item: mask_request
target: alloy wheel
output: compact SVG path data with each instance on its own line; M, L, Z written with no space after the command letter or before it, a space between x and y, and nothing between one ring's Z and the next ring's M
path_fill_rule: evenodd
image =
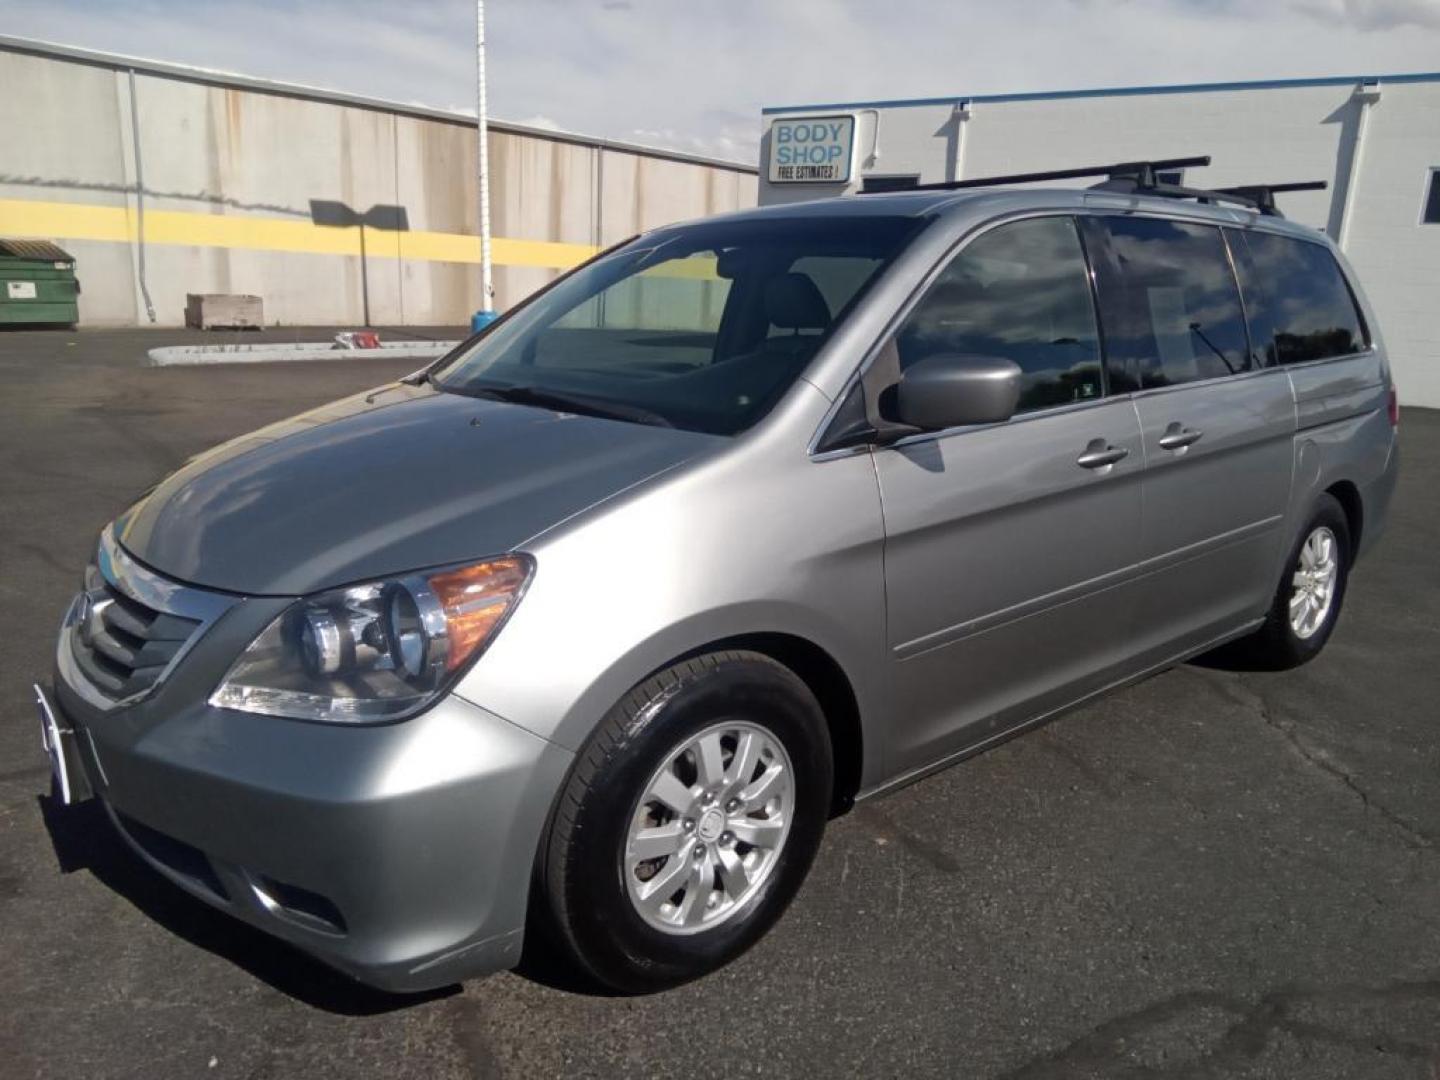
M632 813L620 867L633 907L647 924L667 934L689 935L724 923L758 892L774 870L787 839L795 806L794 769L782 742L765 728L749 721L729 721L709 727L673 746L647 783Z
M1308 640L1323 626L1331 611L1339 572L1339 550L1335 535L1330 528L1322 525L1313 530L1302 545L1292 577L1292 588L1288 611L1291 629L1300 640Z

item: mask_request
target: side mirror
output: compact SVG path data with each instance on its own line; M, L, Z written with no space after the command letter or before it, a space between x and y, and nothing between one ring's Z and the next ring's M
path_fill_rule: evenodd
M905 368L896 387L895 408L896 420L926 432L959 426L1003 422L1013 415L1019 399L1023 372L1014 361L998 357L950 354L938 354L925 357Z

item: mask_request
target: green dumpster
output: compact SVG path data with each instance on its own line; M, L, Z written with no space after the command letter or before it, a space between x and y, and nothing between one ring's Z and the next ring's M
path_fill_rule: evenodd
M74 271L75 259L52 242L41 240L0 238L0 324L51 324L69 327L77 324L79 284Z

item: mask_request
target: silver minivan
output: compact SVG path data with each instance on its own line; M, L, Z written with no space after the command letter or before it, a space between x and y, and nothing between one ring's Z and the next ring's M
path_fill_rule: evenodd
M1350 568L1379 532L1397 475L1396 399L1375 319L1347 263L1323 235L1280 218L1262 193L1215 197L1114 177L1103 189L1009 188L878 194L769 208L659 229L613 248L555 282L426 371L254 432L194 458L106 528L60 633L52 688L36 694L61 797L97 798L138 856L189 892L375 986L414 991L515 965L526 933L550 937L597 983L629 993L664 988L722 966L767 932L799 889L831 815L988 747L1081 702L1216 647L1276 669L1314 658L1336 626Z

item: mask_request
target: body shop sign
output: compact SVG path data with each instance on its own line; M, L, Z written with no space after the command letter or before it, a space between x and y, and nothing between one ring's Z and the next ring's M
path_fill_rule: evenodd
M840 116L783 118L773 120L770 131L769 181L773 183L802 182L818 182L841 183L850 180L853 153L855 116Z

